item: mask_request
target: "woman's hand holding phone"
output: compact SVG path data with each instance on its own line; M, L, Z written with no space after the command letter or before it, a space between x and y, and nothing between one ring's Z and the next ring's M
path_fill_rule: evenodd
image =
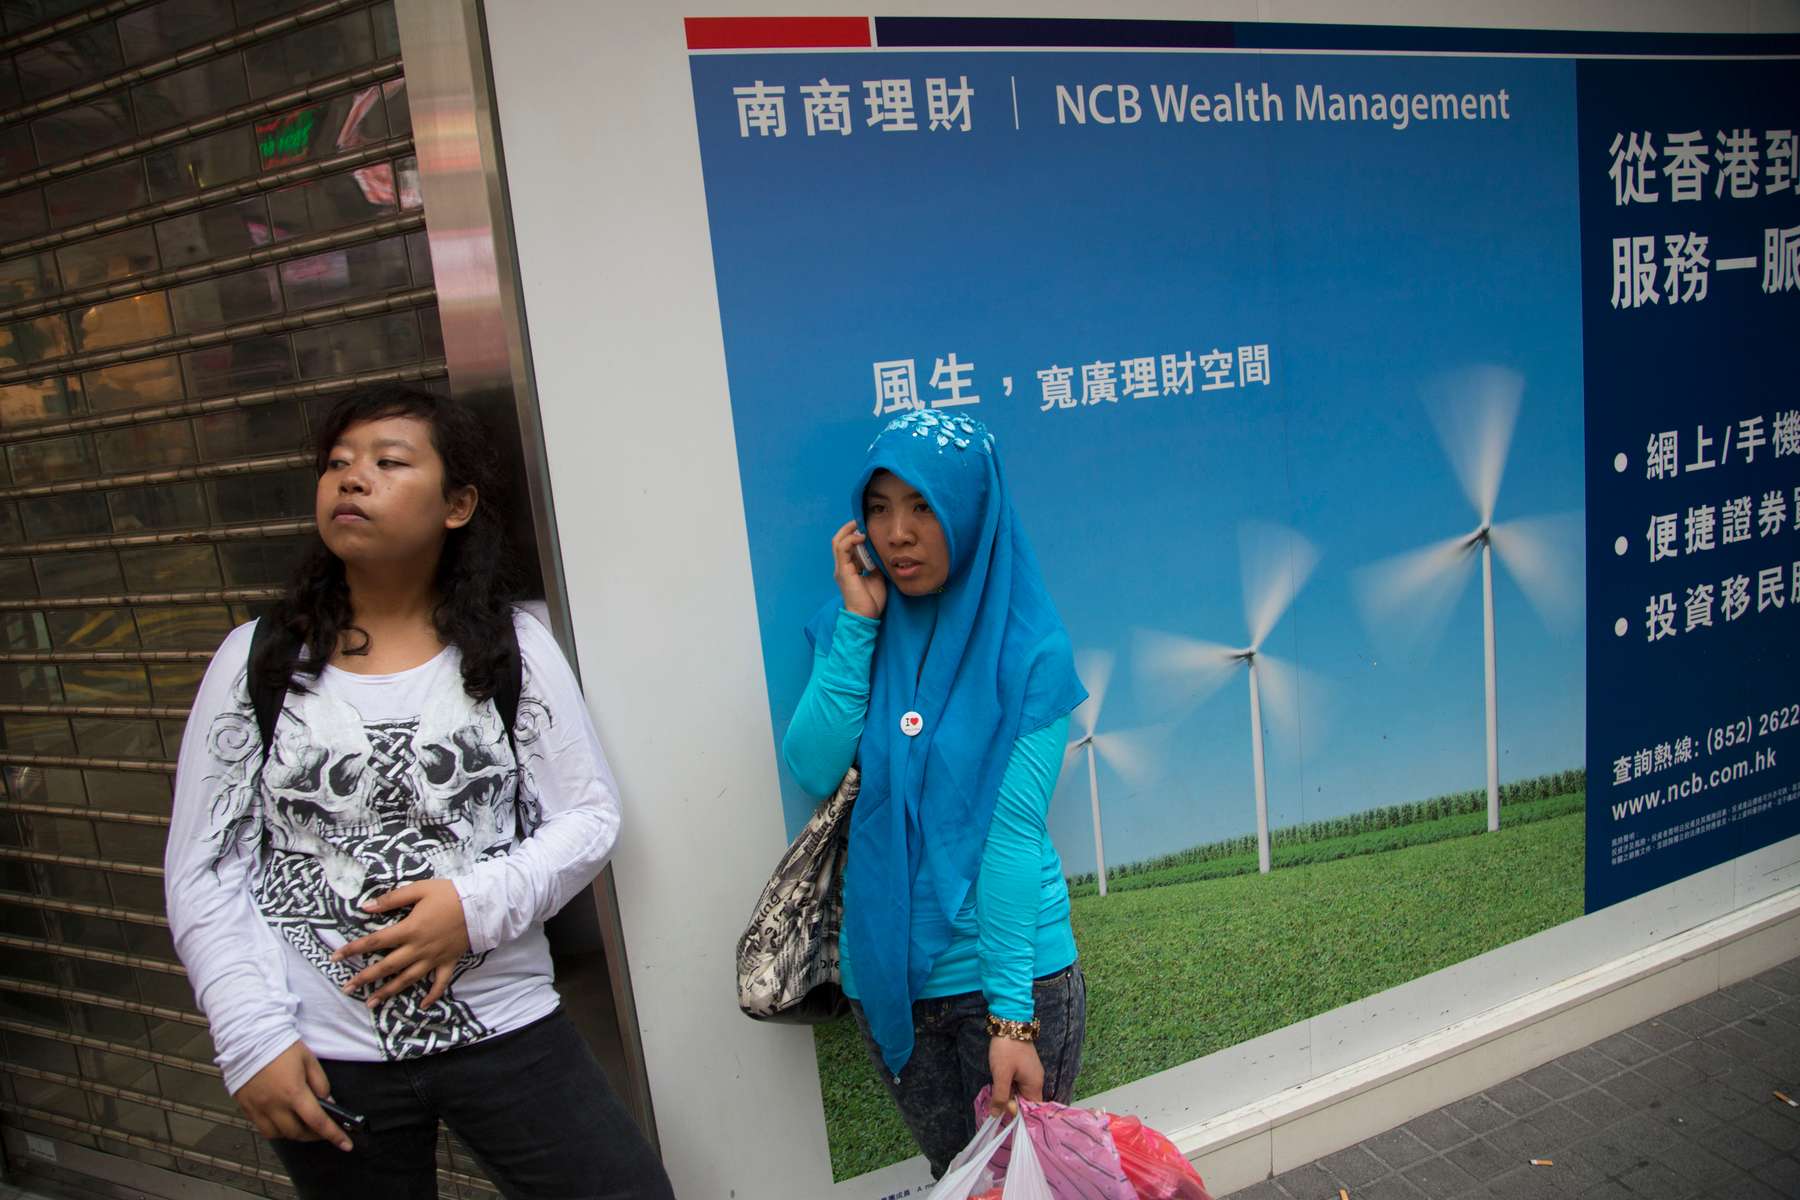
M866 550L866 537L851 520L845 523L833 536L834 576L843 598L844 606L848 611L872 620L879 620L884 611L887 598L887 580L878 567L865 574L858 558L858 549Z
M320 1108L318 1101L330 1095L330 1084L317 1058L302 1041L295 1041L248 1080L232 1097L263 1137L308 1141L326 1140L347 1153L354 1148L350 1136Z

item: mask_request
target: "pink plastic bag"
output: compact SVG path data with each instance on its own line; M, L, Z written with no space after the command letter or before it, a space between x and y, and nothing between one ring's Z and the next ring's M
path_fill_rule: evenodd
M1060 1200L1139 1200L1139 1196L1126 1174L1108 1127L1106 1114L1051 1102L1037 1103L1020 1098L1017 1103L1052 1194ZM983 1088L974 1102L978 1121L989 1115L990 1088ZM1003 1148L990 1161L997 1180L1003 1179L1010 1154Z
M1134 1116L1110 1114L1108 1126L1124 1170L1140 1200L1212 1200L1202 1180L1189 1161L1165 1136L1146 1126Z

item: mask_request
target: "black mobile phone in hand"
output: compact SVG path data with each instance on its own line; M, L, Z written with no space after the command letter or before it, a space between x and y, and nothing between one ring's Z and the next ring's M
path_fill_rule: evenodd
M862 574L869 574L878 570L875 558L865 543L859 543L854 544L853 552Z
M317 1102L323 1111L348 1134L355 1135L366 1132L367 1126L366 1116L348 1110L328 1099L319 1099Z

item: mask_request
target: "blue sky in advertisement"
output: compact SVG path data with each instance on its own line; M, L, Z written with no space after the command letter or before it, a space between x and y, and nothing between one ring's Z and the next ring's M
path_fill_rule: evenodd
M1446 585L1437 622L1404 603L1372 618L1367 567L1472 530L1480 523L1434 422L1428 396L1472 396L1471 366L1495 363L1523 383L1495 520L1574 514L1532 529L1534 556L1564 592L1566 620L1546 620L1504 565L1496 573L1502 781L1583 764L1585 690L1581 598L1582 406L1573 65L1554 61L1209 54L936 52L696 56L692 65L728 371L772 712L779 738L810 668L801 625L831 593L828 535L849 513L848 486L876 429L874 363L913 360L917 390L929 402L938 359L970 364L961 391L996 434L1017 505L1078 651L1113 655L1100 730L1129 733L1130 771L1099 767L1109 864L1254 831L1248 697L1242 667L1197 701L1157 633L1240 646L1248 640L1243 574L1273 552L1301 561L1269 523L1292 529L1317 551L1317 565L1262 646L1274 659L1264 691L1269 798L1276 827L1484 784L1481 576L1472 556ZM1234 361L1228 389L1163 394L1046 410L1041 372L1068 367L1078 397L1084 365L1146 358L1161 359L1266 345L1268 382L1248 381ZM1332 93L1507 93L1505 121L1301 121L1296 86ZM1202 124L1158 118L1154 89L1262 90L1281 97L1282 120ZM1136 123L1058 122L1057 86L1135 85L1143 116ZM1070 766L1051 823L1070 872L1093 868L1085 772ZM917 131L866 125L865 80L905 78L916 92ZM784 85L787 136L742 135L734 87ZM848 83L852 134L806 133L799 86ZM968 78L970 128L927 129L926 80ZM811 803L784 779L785 816L795 826Z

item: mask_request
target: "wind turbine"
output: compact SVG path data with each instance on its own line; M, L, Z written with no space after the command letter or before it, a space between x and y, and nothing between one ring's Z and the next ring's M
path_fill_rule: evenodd
M1473 530L1382 562L1357 573L1357 591L1371 624L1392 627L1398 621L1414 633L1437 634L1462 588L1469 563L1478 554L1482 577L1484 682L1488 831L1499 829L1497 665L1493 562L1497 556L1547 623L1560 623L1578 604L1572 589L1580 567L1562 555L1581 538L1578 513L1496 523L1495 511L1524 385L1523 376L1499 367L1477 367L1443 378L1429 391L1427 401L1439 439L1479 522Z
M1217 690L1241 664L1248 680L1259 872L1268 874L1271 864L1263 718L1265 693L1271 717L1290 727L1298 726L1297 681L1299 669L1267 655L1262 648L1316 564L1318 552L1299 534L1277 525L1246 524L1240 534L1244 618L1250 641L1244 646L1231 646L1152 631L1139 633L1137 650L1143 678L1191 705L1200 702Z
M1069 743L1065 755L1065 763L1085 749L1093 826L1098 894L1102 897L1108 895L1096 759L1103 758L1124 776L1140 778L1144 771L1141 749L1134 735L1120 732L1097 733L1096 729L1114 663L1111 653L1092 651L1078 656L1077 669L1090 694L1073 715L1080 735Z

